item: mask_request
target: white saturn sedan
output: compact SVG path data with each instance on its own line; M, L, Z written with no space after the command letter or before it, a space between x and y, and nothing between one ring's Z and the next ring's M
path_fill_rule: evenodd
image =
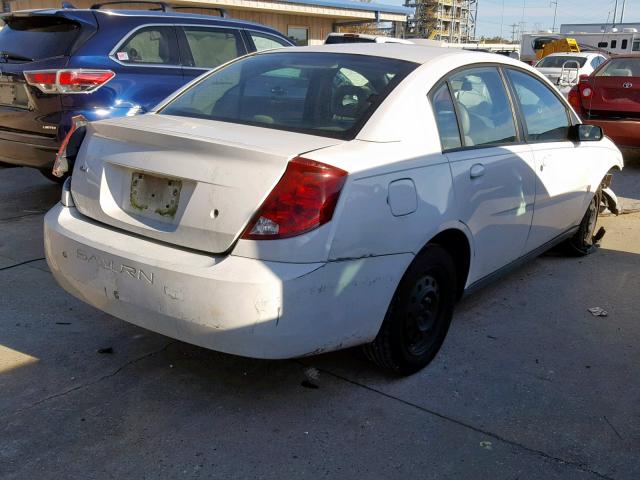
M62 200L45 218L46 254L52 273L63 288L89 304L133 324L207 348L245 356L271 359L304 356L362 344L372 361L405 375L428 365L442 345L458 298L560 242L579 255L593 251L601 188L608 183L612 169L622 168L622 154L597 126L584 125L545 77L522 63L499 55L397 44L350 44L267 51L237 59L187 85L147 115L95 122L75 130L57 164L69 163L74 173L63 189Z

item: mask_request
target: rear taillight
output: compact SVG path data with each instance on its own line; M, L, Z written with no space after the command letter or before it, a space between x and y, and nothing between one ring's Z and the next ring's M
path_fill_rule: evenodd
M57 94L90 93L95 91L102 86L115 77L115 73L109 70L64 69L64 70L25 71L24 74L27 83L37 88L44 93Z
M568 101L573 108L578 112L578 114L582 107L581 103L579 90L577 85L572 88L571 89L568 94Z
M342 188L346 179L347 172L335 167L300 157L290 161L283 176L265 200L243 233L242 238L255 240L276 239L285 238L299 235L314 229L330 221L332 217Z
M57 153L52 172L54 176L62 178L73 169L73 164L85 134L85 127L88 121L81 115L73 116L71 127L64 139Z

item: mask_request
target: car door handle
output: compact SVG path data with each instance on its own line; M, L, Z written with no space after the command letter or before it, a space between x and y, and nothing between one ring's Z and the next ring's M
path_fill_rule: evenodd
M485 172L485 168L483 164L477 164L473 165L470 170L470 178L477 178L483 176Z

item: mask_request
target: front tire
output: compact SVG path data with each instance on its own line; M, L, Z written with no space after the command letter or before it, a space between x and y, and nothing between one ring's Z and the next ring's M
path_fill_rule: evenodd
M370 344L364 346L364 351L367 357L379 366L402 375L408 375L419 371L431 362L444 342L451 320L457 295L456 273L455 266L450 254L439 245L428 245L413 262L403 277L397 289L376 339Z
M566 242L566 246L569 253L576 256L585 256L593 252L597 248L596 227L600 209L602 191L598 190L591 201L575 235Z

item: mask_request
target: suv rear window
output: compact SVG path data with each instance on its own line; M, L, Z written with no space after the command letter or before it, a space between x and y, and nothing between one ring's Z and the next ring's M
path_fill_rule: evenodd
M4 21L0 20L0 26L5 25L0 31L0 50L7 62L37 60L60 56L65 56L69 54L81 30L80 25L72 20L56 16L39 16L35 15L24 17L6 17Z
M359 55L324 53L283 53L275 52L246 57L212 73L185 91L161 110L162 114L209 119L305 133L343 139L353 139L358 131L377 107L402 79L417 67L415 63L394 59Z

